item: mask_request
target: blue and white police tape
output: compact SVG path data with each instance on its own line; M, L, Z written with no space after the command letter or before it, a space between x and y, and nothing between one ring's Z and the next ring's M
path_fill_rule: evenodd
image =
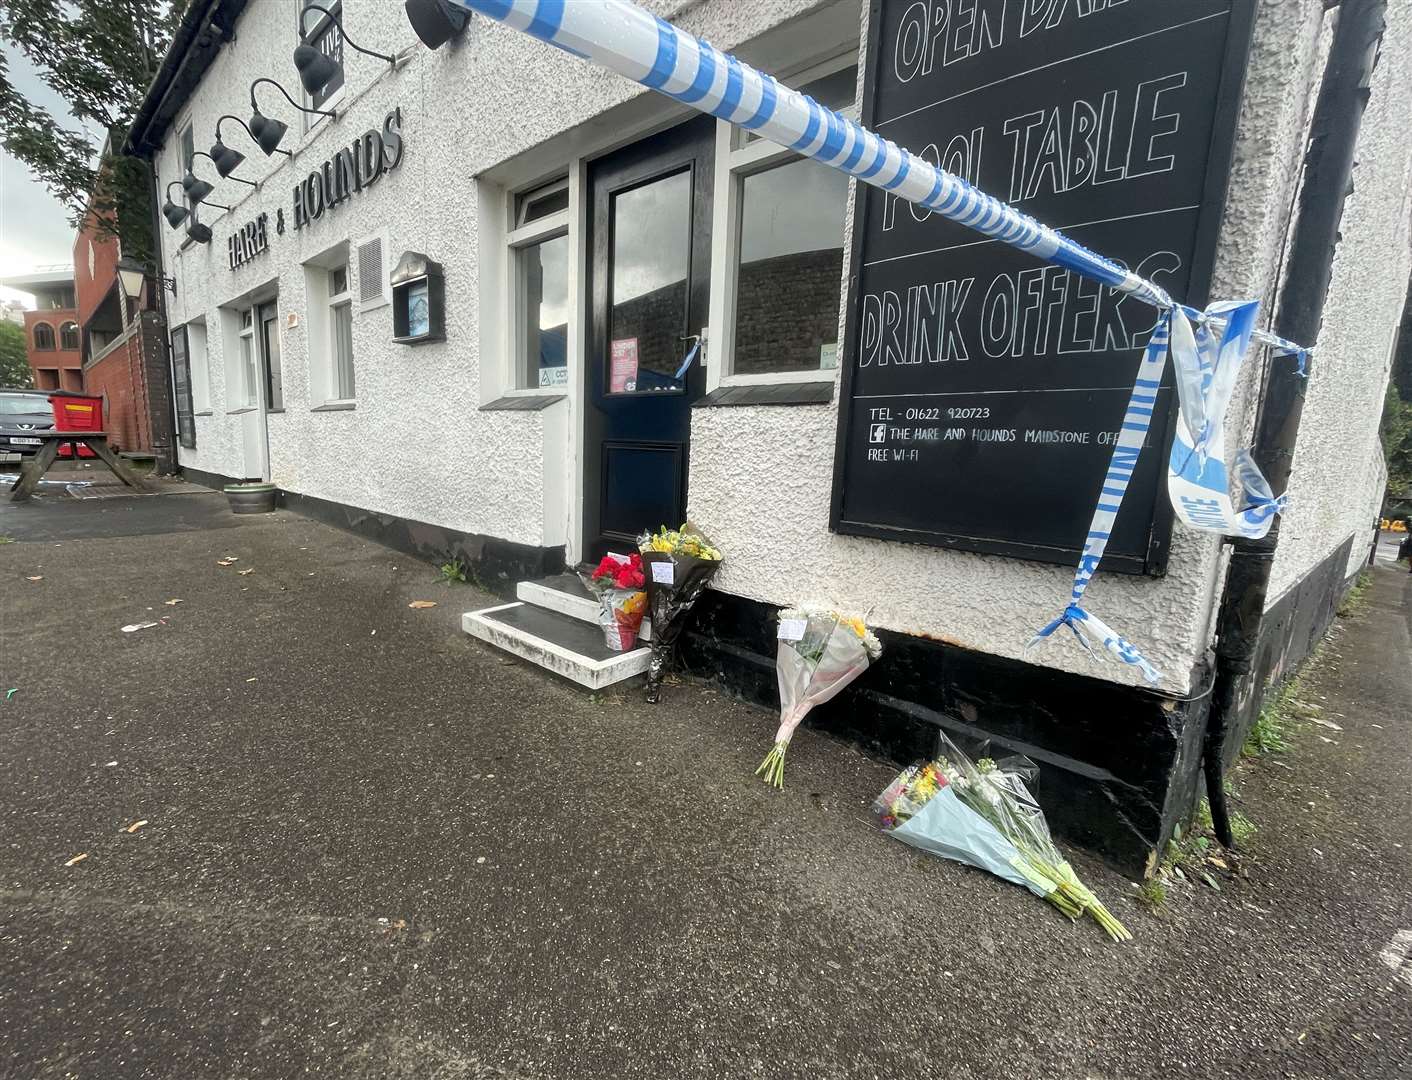
M760 136L1012 246L1165 309L1173 303L1166 291L951 174L691 35L626 0L452 0L463 7L605 67L693 108L754 131Z
M1247 451L1241 449L1227 465L1224 430L1227 409L1252 338L1258 303L1247 301L1216 304L1206 310L1207 319L1193 328L1181 310L1172 312L1171 352L1179 393L1177 428L1169 456L1168 494L1178 518L1193 529L1258 540L1268 532L1273 516L1284 508L1284 498L1276 499L1266 479ZM1233 502L1231 490L1232 474L1238 483L1242 497L1240 507ZM1225 320L1218 331L1217 320Z
M1031 648L1050 636L1060 625L1068 625L1081 643L1092 653L1088 638L1094 638L1106 652L1125 663L1137 666L1149 682L1157 683L1161 676L1136 648L1081 606L1083 595L1104 556L1119 511L1138 462L1153 417L1167 360L1171 314L1159 318L1145 349L1103 483L1076 571L1069 603L1059 617L1037 633L1028 644Z
M766 139L1011 246L1133 296L1165 312L1175 303L1164 289L946 171L710 45L626 0L449 0L462 7L604 67L696 109L752 131ZM1294 353L1300 347L1260 330L1255 340Z
M1092 654L1096 654L1092 643L1096 643L1101 649L1124 663L1138 667L1147 681L1154 684L1160 681L1160 674L1135 647L1100 619L1076 604L1071 604L1055 619L1037 632L1029 645L1034 645L1047 638L1062 626L1068 626L1081 646Z
M1139 668L1150 682L1159 681L1160 675L1139 651L1081 606L1084 591L1099 567L1150 426L1169 353L1173 360L1179 403L1176 433L1169 458L1168 495L1178 518L1191 529L1256 539L1265 535L1275 514L1284 510L1285 498L1276 498L1248 451L1239 450L1228 467L1225 457L1224 425L1228 405L1254 334L1258 302L1219 302L1198 313L1195 329L1185 310L1175 306L1159 321L1145 350L1076 572L1069 604L1061 615L1034 636L1031 647L1051 635L1059 625L1068 625L1087 648L1094 637L1110 655ZM1236 508L1229 489L1232 473L1241 487L1242 504Z

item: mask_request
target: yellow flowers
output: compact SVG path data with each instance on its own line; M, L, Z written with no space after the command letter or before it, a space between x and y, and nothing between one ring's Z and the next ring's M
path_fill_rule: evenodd
M645 552L653 552L684 555L710 561L719 561L722 557L718 549L712 547L694 527L687 523L678 530L669 530L663 525L656 534L649 534L640 541L640 549Z

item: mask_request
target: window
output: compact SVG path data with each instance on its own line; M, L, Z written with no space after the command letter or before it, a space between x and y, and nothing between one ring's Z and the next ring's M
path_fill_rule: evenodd
M78 350L80 346L79 339L79 332L76 323L69 321L61 325L60 332L60 348L66 350Z
M194 320L181 329L185 332L185 348L188 360L190 392L194 414L209 414L212 408L210 392L210 374L206 324L204 320Z
M509 236L511 350L514 364L514 387L521 389L567 386L567 336L569 317L569 279L570 251L568 211L569 200L568 181L564 179L516 196L512 202L512 229Z
M767 382L830 379L838 361L839 322L844 256L844 227L848 196L848 176L723 123L718 128L713 258L712 355L722 378ZM785 81L828 107L852 115L857 75L856 56L849 54Z
M348 243L341 243L304 264L308 371L308 401L314 410L352 409L356 391L353 333L353 309L357 294L349 259L355 254Z
M56 390L60 388L59 375L59 369L35 369L36 379L36 388L42 390Z
M173 393L175 403L178 440L181 446L190 449L197 445L193 415L192 382L187 327L178 327L171 333L171 349Z
M332 395L335 400L346 401L353 400L355 395L352 331L352 300L347 263L328 271L328 294L330 337L330 365Z
M55 340L53 327L49 323L39 322L34 325L32 332L34 349L41 351L51 351L55 349Z
M336 17L341 23L342 17L340 0L302 0L298 12L300 19L299 33L305 41L339 64L339 70L319 93L307 97L309 105L314 108L325 108L329 102L340 95L344 84L343 61L344 56L343 39L333 21ZM320 117L305 115L307 127L319 121ZM327 10L331 16L310 8L311 3Z
M252 309L246 309L240 313L239 349L240 353L240 395L236 400L239 407L251 408L257 405L257 394L259 383L258 360L254 335L254 313Z

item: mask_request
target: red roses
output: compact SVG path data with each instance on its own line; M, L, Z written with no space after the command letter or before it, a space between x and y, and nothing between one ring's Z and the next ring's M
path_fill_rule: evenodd
M641 590L644 586L644 577L640 555L636 551L627 557L613 554L605 555L591 575L591 580L606 585L610 583L612 587L628 590Z

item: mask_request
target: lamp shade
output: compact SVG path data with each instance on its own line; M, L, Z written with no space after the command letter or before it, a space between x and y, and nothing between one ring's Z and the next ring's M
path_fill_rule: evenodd
M170 227L174 229L181 225L187 218L189 212L185 207L176 205L168 198L163 205L162 212Z
M124 257L117 262L115 267L123 293L131 300L137 300L141 293L146 272L144 265L137 260L130 257Z
M252 116L249 126L251 132L262 151L268 156L272 155L282 139L287 130L287 125L275 119L267 117L256 110Z
M209 227L199 222L193 220L186 230L188 238L198 243L205 244L210 242L212 238L212 233Z
M196 177L189 169L181 182L184 189L193 204L199 203L209 195L213 189L213 185Z
M227 177L246 159L244 154L224 144L218 134L216 143L211 147L210 155L220 176Z
M444 0L405 0L404 7L409 22L420 41L429 49L436 49L460 33L465 26L467 14L465 9L445 3Z
M315 47L302 43L294 49L293 60L303 87L311 97L316 97L341 69L338 63Z

